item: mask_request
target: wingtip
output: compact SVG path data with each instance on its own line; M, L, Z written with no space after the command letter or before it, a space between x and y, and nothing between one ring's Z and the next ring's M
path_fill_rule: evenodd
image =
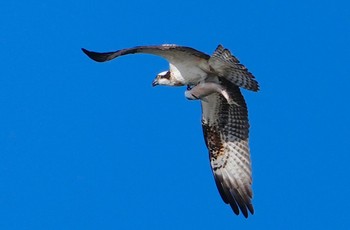
M247 219L248 217L248 213L242 213L245 218Z
M84 53L89 57L91 58L90 55L90 51L86 50L88 49L82 48L81 49L83 52Z
M256 81L256 85L253 87L252 87L251 91L255 92L259 92L260 90L260 86Z
M104 62L108 60L107 58L108 56L103 53L99 53L87 50L88 49L82 48L80 49L91 59L97 62Z
M239 209L236 203L234 202L232 202L228 205L230 205L232 210L233 210L234 214L239 215L240 213Z
M240 209L237 207L234 206L236 205L230 204L232 211L233 209L234 214L238 216L241 212L243 216L247 219L249 216L248 210L243 208L244 209L240 208ZM254 211L253 211L248 208L252 216L254 213Z
M249 204L246 204L246 209L242 210L242 213L245 218L248 218L250 212L250 215L253 215L254 213L254 209L251 203L247 203Z
M254 214L254 209L251 203L242 204L238 203L236 202L238 201L232 200L234 201L230 201L229 204L230 205L232 210L237 216L241 213L245 218L249 218L249 212L251 216L252 215Z
M84 48L81 48L81 49L86 55L89 51Z
M84 48L81 48L81 49L83 52L84 53L90 58L94 60L95 60L92 56L92 52Z

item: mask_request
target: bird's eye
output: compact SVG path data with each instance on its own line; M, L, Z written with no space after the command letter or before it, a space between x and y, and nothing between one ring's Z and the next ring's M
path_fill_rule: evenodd
M170 79L170 71L167 72L167 73L161 76L162 79Z

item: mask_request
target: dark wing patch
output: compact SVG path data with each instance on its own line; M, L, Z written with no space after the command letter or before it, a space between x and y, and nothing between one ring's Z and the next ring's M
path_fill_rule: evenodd
M209 60L210 56L204 53L192 48L183 46L171 45L158 45L156 46L138 46L131 48L122 49L117 51L100 53L86 50L87 49L82 48L82 51L89 57L94 60L98 62L105 62L124 55L141 53L157 55L162 57L170 61L175 57L182 58L195 57L204 59Z
M248 115L246 104L238 86L232 84L225 79L221 79L224 86L228 88L230 95L240 106L228 104L226 99L221 95L217 93L212 94L206 97L206 101L202 101L203 116L202 117L202 125L206 144L209 151L210 160L216 184L220 194L224 202L230 205L234 213L238 215L240 210L245 217L248 217L248 210L252 215L254 211L251 201L252 197L252 192L251 183L252 185L251 168L250 153L248 145L249 128Z
M259 85L252 73L250 73L246 67L240 63L238 59L232 55L230 51L222 46L220 44L209 59L209 64L211 67L220 77L225 78L234 84L240 87L250 90L255 91L259 91Z
M115 52L97 53L99 52L89 51L85 49L83 47L82 50L88 57L97 62L103 62L111 60L114 58L115 58Z

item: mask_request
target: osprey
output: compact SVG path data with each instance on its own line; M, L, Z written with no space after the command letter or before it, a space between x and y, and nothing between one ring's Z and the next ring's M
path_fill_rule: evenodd
M259 86L253 75L233 56L229 50L219 45L211 56L192 48L182 46L165 44L157 46L139 46L120 50L113 52L99 53L82 49L87 56L98 62L105 62L124 55L142 53L151 54L163 57L169 62L169 70L159 73L151 85L183 86L188 85L184 95L191 100L201 100L202 110L202 125L205 142L209 152L211 166L216 184L223 201L230 205L235 214L242 213L247 219L249 210L250 214L254 213L252 202L252 184L250 152L248 142L249 127L247 107L239 87L258 92Z

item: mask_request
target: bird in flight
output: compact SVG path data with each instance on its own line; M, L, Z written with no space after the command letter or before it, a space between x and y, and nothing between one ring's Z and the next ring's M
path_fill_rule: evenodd
M139 46L123 49L113 52L106 52L102 53L90 51L83 48L82 51L89 57L98 62L105 62L124 55L142 53L157 55L166 59L169 63L169 70L159 73L153 81L152 85L181 86L188 86L184 96L190 100L200 100L202 108L202 125L205 142L209 152L210 162L215 181L219 192L224 202L230 205L233 211L237 215L241 212L247 219L249 211L252 215L254 211L252 203L252 178L250 152L248 143L249 131L248 111L244 98L240 91L241 87L255 92L259 90L259 85L252 73L233 56L229 50L219 45L211 56L192 48L170 44L152 46Z

